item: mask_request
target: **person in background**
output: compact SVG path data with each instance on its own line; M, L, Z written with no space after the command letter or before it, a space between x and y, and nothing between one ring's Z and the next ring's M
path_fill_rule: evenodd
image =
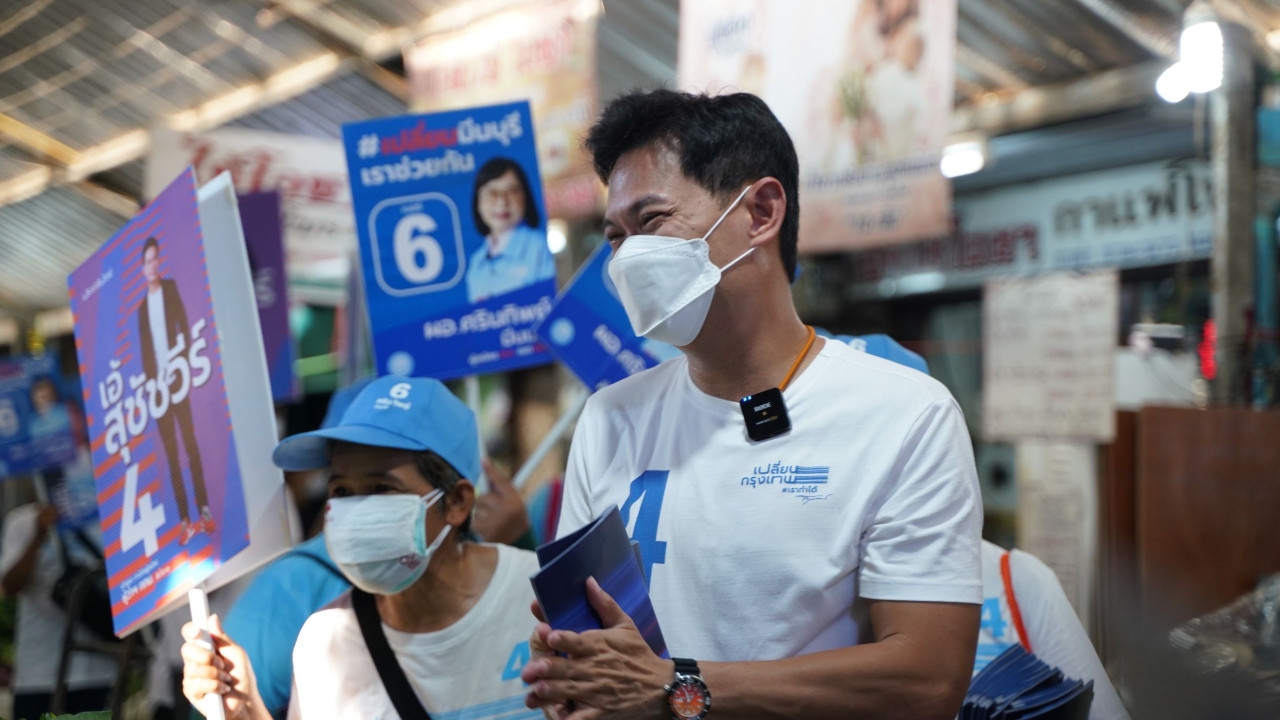
M1053 570L1033 555L1015 549L1008 551L985 540L982 544L984 598L974 671L974 675L1014 644L1022 644L1026 650L1071 678L1094 682L1094 695L1089 720L1129 720L1129 716L1113 686L1088 636Z
M0 586L6 596L17 598L14 674L11 685L14 693L13 717L34 719L50 710L68 617L51 598L54 586L66 569L51 534L59 517L53 507L28 504L16 508L6 514L0 556ZM105 710L117 673L116 663L108 657L86 653L76 653L68 668L66 710L73 713ZM78 538L61 538L73 559L89 564L98 561L90 550L81 546ZM101 542L95 523L84 532L92 540ZM80 640L89 640L93 637L84 627L76 628Z
M538 656L523 669L531 708L575 703L574 720L600 718L724 717L887 718L922 720L955 716L969 684L982 600L980 541L981 506L971 444L960 409L945 386L918 372L819 338L798 319L791 293L799 229L799 167L792 140L762 99L741 92L714 97L662 90L626 94L607 105L586 140L598 174L609 186L604 232L614 251L608 267L635 333L680 347L685 354L595 392L579 420L571 447L559 533L575 530L614 505L620 506L643 558L650 596L674 661L657 657L615 602L592 582L587 594L606 627L579 634L538 625L536 637L564 656ZM766 440L756 419L781 418L782 399L789 420Z
M1094 682L1094 696L1089 720L1129 720L1128 714L1053 570L1033 555L1017 550L1007 551L985 539L982 543L983 605L973 671L975 675L1012 645L1019 644L1069 677ZM908 366L927 374L929 366L919 354L905 348L886 334L857 336L834 336L835 340L849 344L852 348Z
M522 167L511 158L495 157L486 162L476 175L472 206L476 230L485 240L484 245L472 255L466 273L466 282L469 301L473 303L517 290L543 280L555 279L556 271L554 258L550 251L530 183Z
M523 710L525 690L518 674L528 658L531 623L526 610L533 597L528 578L538 567L535 554L506 546L477 543L468 538L475 493L470 479L480 472L477 430L473 413L438 380L385 377L372 382L355 398L337 426L287 438L278 445L272 460L285 469L329 468L330 501L326 509L325 547L338 570L354 587L305 621L294 648L289 718L397 718L397 704L383 682L361 626L384 638L417 703L436 717L540 718L542 714ZM218 656L191 642L183 645L184 693L198 708L208 693L221 692L228 720L270 718L248 654L214 617L211 630ZM199 633L190 623L183 631L190 642Z

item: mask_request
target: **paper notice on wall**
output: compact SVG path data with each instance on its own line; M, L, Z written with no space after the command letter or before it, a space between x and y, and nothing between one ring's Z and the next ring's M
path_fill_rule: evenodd
M1118 274L1114 269L1088 273L1063 273L1027 279L993 281L985 285L983 304L983 433L985 439L1068 438L1108 441L1114 437L1114 354L1117 343L1119 316Z
M1016 445L1016 463L1018 506L1017 547L1037 557L1054 571L1072 605L1085 627L1089 628L1096 558L1097 514L1096 503L1096 454L1093 444L1080 442L1026 441Z

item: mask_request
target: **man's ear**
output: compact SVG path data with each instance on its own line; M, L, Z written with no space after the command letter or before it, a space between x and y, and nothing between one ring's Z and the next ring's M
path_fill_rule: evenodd
M771 176L758 181L744 198L744 203L751 217L749 229L750 247L757 247L770 241L778 236L786 212L787 200L784 189L779 181Z

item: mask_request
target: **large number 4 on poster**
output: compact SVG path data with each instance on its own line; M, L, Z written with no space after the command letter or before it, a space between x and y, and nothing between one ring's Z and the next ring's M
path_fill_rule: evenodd
M121 551L128 551L139 543L143 543L145 556L149 557L155 554L159 547L159 529L164 525L166 517L163 505L153 505L150 491L137 497L137 464L131 464L126 472L120 532ZM137 519L134 518L136 509Z

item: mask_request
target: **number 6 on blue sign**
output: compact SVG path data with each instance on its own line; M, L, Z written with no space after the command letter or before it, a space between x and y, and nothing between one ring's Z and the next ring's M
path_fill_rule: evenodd
M432 192L383 200L373 208L369 217L369 236L376 282L386 293L396 296L408 296L445 290L456 286L465 276L465 257L459 212L453 201L442 193Z
M436 279L442 270L444 263L443 252L439 243L431 236L426 234L437 230L438 225L430 216L420 213L414 213L403 216L397 223L394 232L394 255L397 268L403 277L414 283L421 284L428 283ZM420 254L424 261L419 265L418 258Z

